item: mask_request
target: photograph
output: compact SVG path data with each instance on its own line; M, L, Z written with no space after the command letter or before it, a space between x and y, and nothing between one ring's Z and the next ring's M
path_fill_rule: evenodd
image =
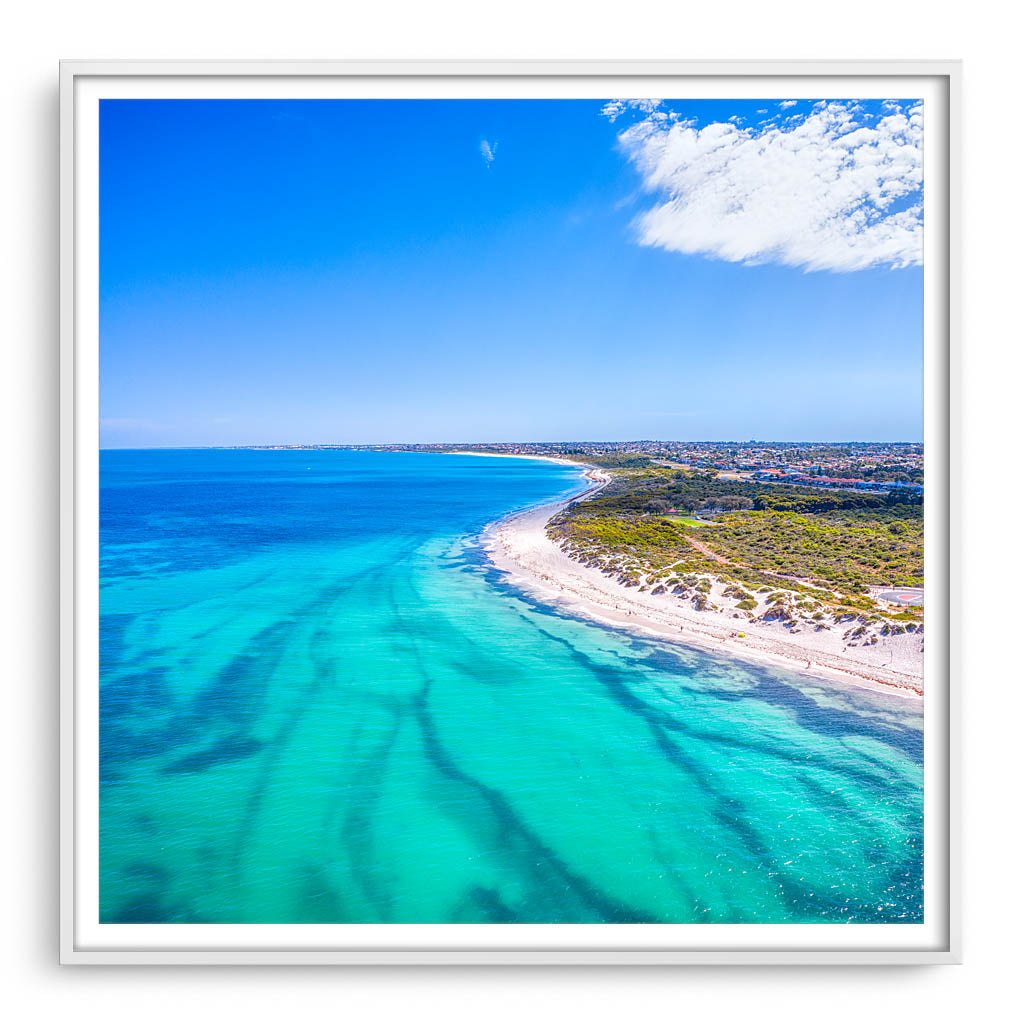
M78 432L98 463L98 614L96 914L99 925L919 925L925 921L925 710L941 683L924 671L935 606L925 607L926 305L925 102L918 93L788 95L652 96L465 98L101 98L98 102L98 423Z

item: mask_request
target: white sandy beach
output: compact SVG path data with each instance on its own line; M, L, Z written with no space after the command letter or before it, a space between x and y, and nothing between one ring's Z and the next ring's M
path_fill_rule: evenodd
M752 621L734 615L720 583L715 583L709 596L721 609L700 611L671 593L655 594L628 588L596 569L573 560L546 536L545 527L552 516L569 504L568 500L519 512L487 528L483 541L493 563L514 580L546 600L564 605L570 611L609 624L755 661L774 663L824 679L835 679L912 698L923 695L923 635L906 634L884 637L871 646L848 645L840 628L788 630L781 623ZM584 467L589 486L570 500L592 497L610 479L602 470Z

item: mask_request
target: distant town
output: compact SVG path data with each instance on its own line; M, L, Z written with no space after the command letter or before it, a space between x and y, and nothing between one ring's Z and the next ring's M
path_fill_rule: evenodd
M921 443L897 442L702 442L642 440L617 442L522 442L454 444L306 445L246 446L273 449L328 449L390 451L453 452L459 451L590 460L602 465L628 465L631 455L673 468L714 473L718 478L883 493L902 488L921 495L924 488L924 451Z

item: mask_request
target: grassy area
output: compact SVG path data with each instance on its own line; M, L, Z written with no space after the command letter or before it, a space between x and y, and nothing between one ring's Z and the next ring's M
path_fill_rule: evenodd
M704 528L711 524L689 517L664 517L670 522L679 526L695 528Z
M870 585L923 586L923 518L895 519L868 512L853 513L840 511L811 515L784 512L748 511L721 517L722 526L702 538L709 548L729 560L757 569L809 579L823 586L862 592Z

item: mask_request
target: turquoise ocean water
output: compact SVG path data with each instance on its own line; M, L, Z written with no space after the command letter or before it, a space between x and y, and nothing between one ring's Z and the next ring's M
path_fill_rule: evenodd
M918 704L642 639L570 617L519 592L490 568L476 541L484 525L508 512L578 490L579 471L543 462L419 454L238 450L101 452L100 915L107 922L913 922L922 921L922 713Z

